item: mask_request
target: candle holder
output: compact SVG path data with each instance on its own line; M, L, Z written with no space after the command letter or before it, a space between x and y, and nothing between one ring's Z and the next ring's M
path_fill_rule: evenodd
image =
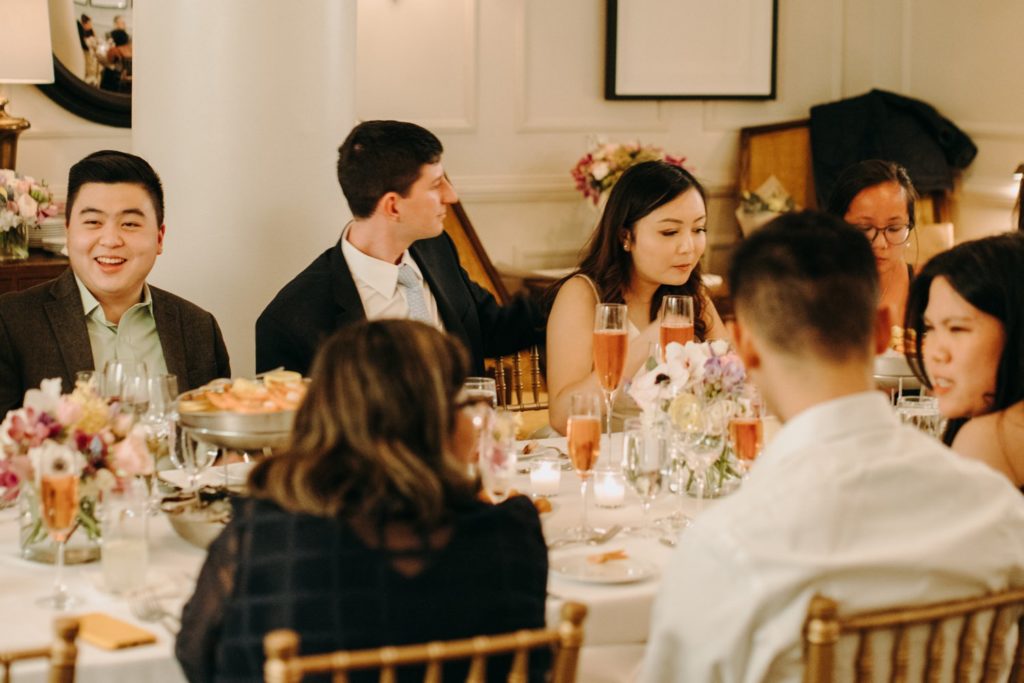
M538 457L532 463L530 469L531 492L536 496L552 497L558 494L561 482L561 463L557 457Z
M594 476L594 493L595 503L601 508L617 508L622 506L625 498L625 480L621 471L608 469L595 471Z

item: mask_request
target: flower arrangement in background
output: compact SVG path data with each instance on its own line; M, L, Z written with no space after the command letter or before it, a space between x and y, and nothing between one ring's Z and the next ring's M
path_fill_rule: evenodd
M36 227L40 221L56 214L57 208L53 202L52 194L45 183L28 176L23 176L10 169L0 169L0 257L6 254L11 259L23 259L28 257L28 228Z
M686 159L666 154L660 147L642 144L638 141L627 143L608 143L598 139L590 149L577 163L571 171L578 190L596 205L600 202L601 197L610 191L625 170L634 165L646 161L662 160L676 166L683 167Z
M132 414L121 412L116 404L110 405L90 384L79 383L70 394L61 394L61 379L44 379L40 387L26 392L22 408L8 412L0 426L0 480L5 486L4 497L25 486L35 489L38 466L46 450L59 449L79 460L81 476L79 489L80 501L76 524L85 528L90 538L97 538L101 534L96 514L96 502L102 492L123 487L129 479L137 475L153 474L153 462L147 450L144 427L135 423ZM25 543L33 543L43 538L46 533L41 517L37 517Z
M797 209L795 202L783 185L775 176L771 175L756 191L742 191L740 204L736 211L736 216L744 235L748 235L768 222L786 212L790 212Z

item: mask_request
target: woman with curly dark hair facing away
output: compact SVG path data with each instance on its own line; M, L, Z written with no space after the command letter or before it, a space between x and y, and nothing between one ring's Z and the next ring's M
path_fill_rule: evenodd
M278 627L298 631L303 654L443 640L543 626L547 572L547 552L536 510L526 497L516 496L496 506L478 501L476 483L466 475L467 450L473 447L471 418L461 410L459 396L468 365L467 354L457 341L427 325L407 320L382 320L346 326L323 344L312 367L308 394L298 410L290 446L256 465L249 479L250 498L236 501L233 518L211 548L193 596L184 609L176 653L190 681L261 681L263 635ZM544 658L531 658L531 680L543 680ZM445 666L445 680L460 673L455 663ZM495 660L491 666L508 669L508 661Z

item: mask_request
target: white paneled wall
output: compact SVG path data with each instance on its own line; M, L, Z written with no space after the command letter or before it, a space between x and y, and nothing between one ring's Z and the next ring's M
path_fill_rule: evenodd
M738 231L732 218L740 127L805 117L811 105L861 93L876 86L927 100L971 134L981 151L964 178L954 215L960 239L1009 227L1014 188L1010 173L1024 158L1024 81L1018 55L1024 4L1007 0L970 4L957 0L780 0L777 99L773 101L604 101L604 0L339 0L358 4L355 97L356 117L412 119L436 131L446 146L445 163L485 244L496 261L522 267L549 267L571 263L597 217L575 191L569 171L595 134L615 140L639 139L685 157L711 191L713 269L720 270ZM132 148L130 133L85 122L62 111L30 86L11 86L11 112L30 118L34 127L22 137L19 167L62 184L70 163L100 147ZM282 283L295 272L294 258L267 263L267 281ZM268 45L299 73L307 70L295 45ZM310 178L310 191L335 194L317 204L341 201L333 178ZM268 288L260 285L247 294L253 301L232 300L232 309L259 310ZM171 261L188 259L189 245L178 244L164 256L163 271L184 270ZM295 197L264 196L269 214L287 215ZM163 40L196 41L195 50L220 49L184 30ZM249 329L240 325L228 334L231 347L250 346ZM267 131L267 145L290 144L288 131ZM277 172L328 174L320 163ZM222 286L211 271L190 287ZM298 9L281 14L282 22L305 22ZM312 134L301 127L291 132L305 145ZM284 88L287 97L305 98L304 89ZM274 107L277 92L267 89L266 107ZM225 101L220 113L243 113ZM330 89L344 86L325 81L315 86ZM184 72L163 85L172 90ZM187 200L177 196L168 202L172 208ZM340 144L342 121L333 128ZM238 313L213 310L229 319ZM289 110L301 109L302 103L289 102ZM225 152L211 145L212 157Z

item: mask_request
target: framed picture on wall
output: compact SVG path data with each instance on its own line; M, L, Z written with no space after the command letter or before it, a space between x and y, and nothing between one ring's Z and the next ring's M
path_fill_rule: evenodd
M776 95L777 0L607 0L605 98L611 100L648 99L774 99Z

